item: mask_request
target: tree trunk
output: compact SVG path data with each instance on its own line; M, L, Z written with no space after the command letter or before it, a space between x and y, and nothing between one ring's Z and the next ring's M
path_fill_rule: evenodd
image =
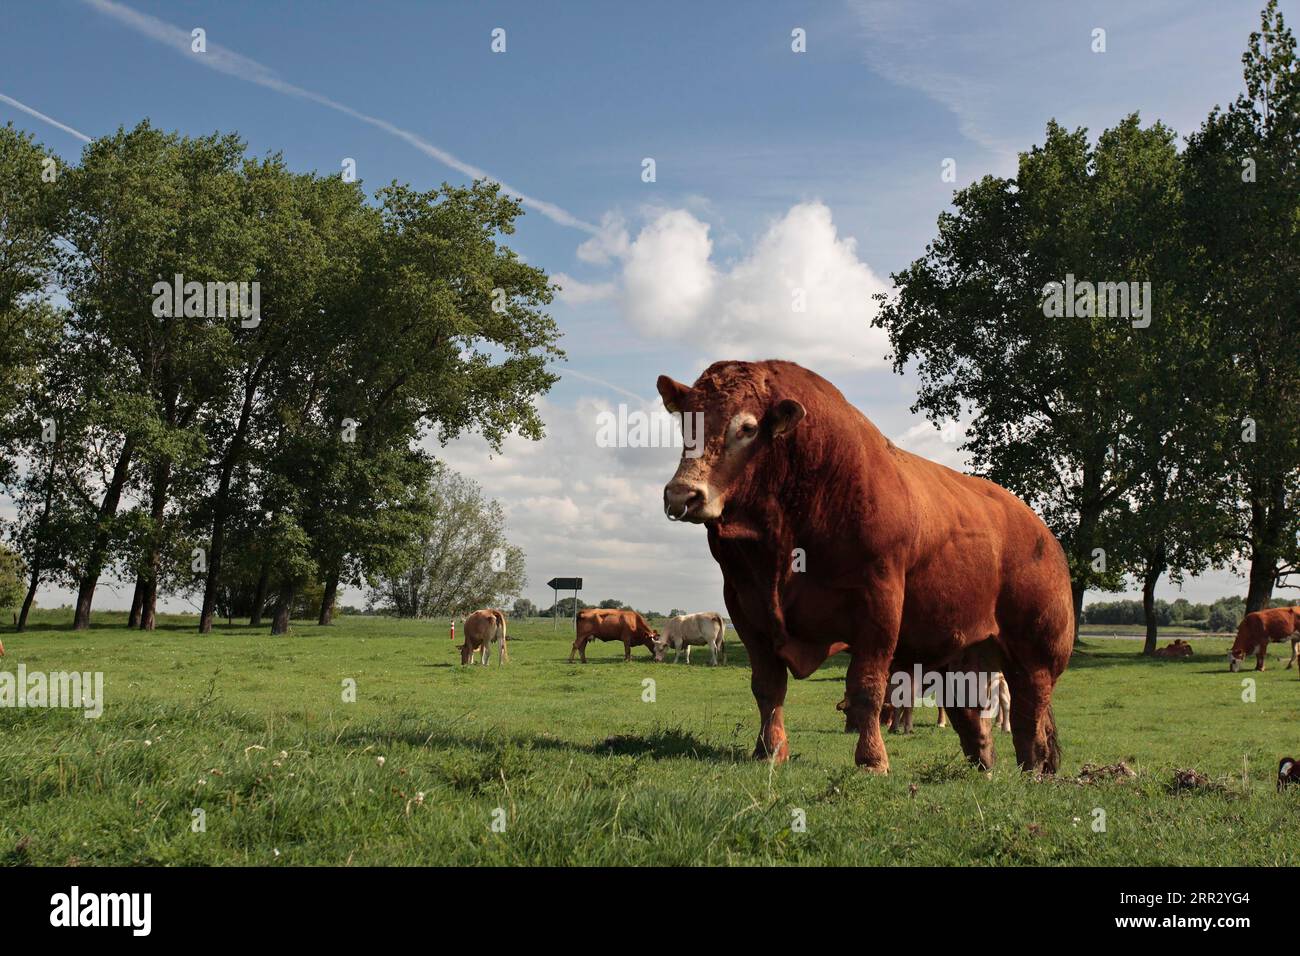
M31 608L33 607L40 580L41 570L39 563L35 563L32 569L29 587L20 611L16 626L18 632L24 632Z
M272 636L288 634L289 629L292 606L297 587L292 583L285 582L279 589L273 617L271 632Z
M161 567L162 527L164 519L171 473L171 461L164 459L155 467L151 500L151 516L152 530L148 560L148 570L145 577L140 628L144 630L153 630L156 626L156 612L159 578Z
M137 575L133 596L131 608L128 619L128 628L136 628L140 626L141 610L144 602L145 586L145 576L143 572Z
M135 436L128 436L124 442L109 485L99 511L97 532L79 586L73 627L77 630L87 629L90 624L91 609L98 580L103 568L110 537L109 523L115 516L128 475L130 462L135 448Z
M1286 503L1284 482L1279 479L1269 479L1267 490L1251 496L1251 558L1246 614L1268 608L1277 579L1277 570L1281 555L1281 542Z
M204 634L211 632L215 611L216 596L224 543L225 522L229 509L230 486L232 473L242 451L263 366L259 365L245 387L245 394L237 427L223 460L218 488L214 501L212 537L207 556L207 574L200 618L199 631Z
M1143 589L1143 606L1146 629L1146 636L1143 654L1148 656L1153 655L1157 647L1158 635L1158 624L1155 611L1155 588L1162 571L1157 567L1148 571L1144 578Z
M257 582L250 619L250 626L256 627L261 625L269 583L270 565L269 561L263 560L259 577Z
M332 624L337 591L340 575L339 570L332 570L327 576L324 586L322 602L318 623L323 626Z

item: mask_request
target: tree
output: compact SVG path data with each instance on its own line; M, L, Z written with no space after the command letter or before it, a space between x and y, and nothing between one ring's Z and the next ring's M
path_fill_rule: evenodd
M511 614L513 618L521 619L538 616L538 607L529 599L521 597L516 598L512 606Z
M411 567L399 573L382 573L374 583L373 603L383 605L396 615L406 617L428 617L463 614L484 607L496 607L508 602L526 585L523 550L507 544L504 512L498 502L486 500L476 483L438 464L427 487L428 521L411 542L418 557Z
M1186 155L1191 295L1213 324L1212 346L1217 364L1197 398L1215 406L1220 416L1217 430L1224 447L1223 472L1233 490L1223 499L1231 513L1233 549L1250 564L1246 611L1267 608L1274 588L1300 570L1300 417L1295 411L1300 399L1300 71L1294 39L1274 1L1270 0L1243 56L1246 91L1226 111L1216 108L1188 144Z
M0 545L0 609L14 608L22 598L24 593L24 581L25 571L21 555Z
M1068 131L1049 122L1045 144L1021 154L1015 179L987 177L954 195L955 212L941 214L938 235L921 258L893 277L898 293L878 296L882 307L873 323L888 330L897 372L916 361L921 384L914 408L938 424L973 413L966 444L975 470L1014 491L1036 508L1064 546L1071 571L1076 628L1088 587L1118 588L1123 567L1107 553L1103 519L1132 488L1144 464L1131 454L1150 371L1135 357L1140 341L1168 319L1151 305L1172 301L1178 242L1178 159L1172 132L1159 123L1143 130L1134 114L1090 144L1085 130Z

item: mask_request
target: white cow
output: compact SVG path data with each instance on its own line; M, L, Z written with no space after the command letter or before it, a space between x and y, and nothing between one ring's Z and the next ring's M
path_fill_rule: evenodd
M654 656L655 661L663 661L665 649L670 646L675 650L673 663L677 662L683 647L686 651L686 662L688 666L691 646L706 646L710 649L711 665L718 664L720 655L722 663L726 663L726 656L724 636L726 623L718 612L702 612L671 617L664 624L661 638L655 643Z

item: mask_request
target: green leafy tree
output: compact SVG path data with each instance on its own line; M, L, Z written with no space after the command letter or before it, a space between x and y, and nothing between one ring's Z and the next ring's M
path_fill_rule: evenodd
M1261 29L1251 34L1243 60L1246 91L1224 111L1216 108L1189 142L1186 153L1189 242L1189 295L1214 326L1210 341L1217 367L1203 379L1196 398L1216 408L1220 417L1216 433L1223 445L1223 472L1233 489L1223 499L1232 523L1231 540L1237 556L1249 562L1248 612L1267 607L1275 587L1300 570L1300 416L1295 413L1300 400L1300 73L1294 37L1273 0L1261 14Z
M1159 304L1173 300L1172 257L1177 253L1178 159L1172 132L1159 123L1144 129L1132 115L1090 145L1085 130L1068 131L1050 122L1044 144L1021 154L1017 175L1010 179L987 177L954 195L955 211L941 215L938 235L922 257L894 276L896 295L883 295L875 323L888 331L898 372L914 362L922 382L914 409L937 423L973 414L966 444L975 470L1014 491L1036 508L1064 545L1071 570L1076 626L1088 587L1119 588L1124 567L1107 553L1104 518L1134 487L1144 462L1132 453L1150 373L1136 355L1143 336L1156 335L1168 318ZM1110 302L1080 293L1074 318L1055 314L1046 299L1071 276L1087 282L1152 282L1147 317L1117 314Z
M509 602L526 584L524 551L505 540L505 513L498 502L485 499L477 484L439 464L427 488L427 522L410 543L418 558L401 573L381 572L373 583L372 602L402 617L427 617L463 614L484 607L497 607Z

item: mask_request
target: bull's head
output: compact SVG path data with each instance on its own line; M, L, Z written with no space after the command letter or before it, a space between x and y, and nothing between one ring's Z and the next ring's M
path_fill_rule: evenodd
M1245 651L1235 647L1228 652L1228 660L1230 672L1238 672L1245 657Z
M769 394L764 384L745 377L729 377L713 373L720 365L711 366L692 387L660 375L656 385L668 411L683 414L683 434L687 440L678 469L664 490L664 511L671 520L702 523L719 519L730 495L768 450L797 427L807 414L803 405L793 398Z

